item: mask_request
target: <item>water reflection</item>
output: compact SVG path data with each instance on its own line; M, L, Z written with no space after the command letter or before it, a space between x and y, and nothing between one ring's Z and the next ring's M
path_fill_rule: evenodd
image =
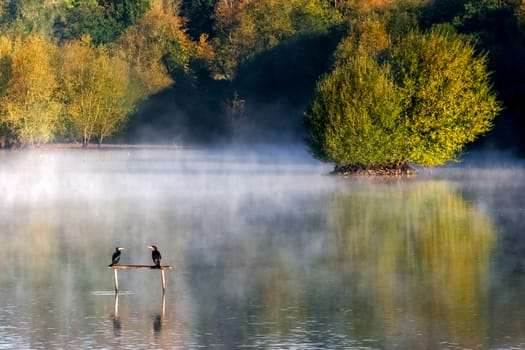
M176 151L167 154L151 151L145 154L103 153L102 162L95 152L69 158L66 167L60 156L53 155L51 164L60 171L51 171L37 158L35 174L27 174L19 167L0 169L0 213L0 234L3 239L5 268L0 277L0 348L34 349L45 348L301 348L393 349L492 348L521 347L525 342L523 290L525 275L513 272L525 241L521 230L525 208L523 172L512 180L495 181L480 177L439 180L424 177L409 181L378 182L373 180L335 179L327 176L314 164L298 162L269 168L272 161L259 162L238 156L228 158ZM151 263L143 242L155 242L162 246L163 261L175 267L167 275L166 295L161 294L158 274L144 270L118 276L126 291L113 295L114 276L107 267L107 252L118 244L125 244L128 252L143 252L123 255L121 263ZM49 170L52 184L42 182Z
M112 317L114 334L116 337L120 337L121 333L121 327L122 329L121 323L119 317L118 308L119 310L119 297L118 293L115 293L114 302L114 311Z
M161 332L162 326L162 317L160 314L156 314L153 318L153 332L157 335Z
M256 211L244 206L244 230L251 239L240 241L225 237L207 238L209 247L220 246L219 250L213 249L215 257L209 267L213 272L201 271L199 279L191 279L191 293L197 301L200 331L213 329L217 318L224 314L236 315L235 324L245 325L238 333L228 332L228 337L244 337L248 344L271 346L275 343L309 347L319 343L363 347L440 348L443 341L468 347L486 343L488 321L487 316L491 254L496 242L495 229L490 219L470 203L465 201L451 183L444 181L417 181L394 183L357 182L341 188L324 204L310 203L317 208L324 208L324 212L310 212L309 206L302 202L303 216L300 220L290 212ZM201 267L209 248L203 255L190 256ZM272 232L261 232L269 227L259 224L271 222ZM301 334L302 342L297 342L297 334Z
M161 311L153 316L153 330L156 335L159 335L162 329L162 324L165 318L166 298L166 294L163 290L162 296Z
M406 348L431 348L443 340L466 347L476 347L486 342L489 282L491 254L495 244L495 229L490 219L466 201L446 181L428 181L411 186L381 186L373 191L366 186L336 195L331 206L329 223L337 250L334 256L342 256L346 262L344 274L352 281L360 282L348 286L355 298L364 301L371 318L361 320L367 324L359 327L383 329L385 344L397 343ZM413 335L399 339L399 335L406 333L407 323L413 330Z
M149 314L152 327L152 332L154 336L153 342L165 342L166 338L163 335L163 325L166 320L166 293L162 293L160 307L152 315L151 312L147 312L141 307L133 310L133 306L137 304L132 300L124 298L124 302L128 304L126 306L132 310L132 314L136 314L136 316L132 316L128 313L122 317L119 314L119 308L120 298L119 293L115 293L114 298L113 310L110 316L114 339L120 341L123 334L130 332L130 328L134 327L134 323L137 321L136 317L141 318L141 312L145 316ZM101 293L95 293L101 296L108 295L106 291ZM124 293L125 296L131 296L132 294L128 293Z

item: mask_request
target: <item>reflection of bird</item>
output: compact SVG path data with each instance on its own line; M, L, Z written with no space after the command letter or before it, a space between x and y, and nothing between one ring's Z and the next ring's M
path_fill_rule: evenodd
M156 268L160 268L161 255L156 246L155 245L151 245L147 247L151 249L152 249L152 256L153 264L154 262Z
M153 318L153 331L156 333L160 333L162 328L162 320L161 315L155 315Z
M112 263L109 265L107 266L111 267L115 265L118 265L120 258L121 254L121 250L125 249L121 247L116 247L115 251L112 256Z

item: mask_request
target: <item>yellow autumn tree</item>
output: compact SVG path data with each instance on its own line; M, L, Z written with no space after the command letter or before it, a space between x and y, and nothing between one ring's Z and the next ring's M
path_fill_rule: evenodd
M69 119L73 135L81 141L86 148L93 138L97 138L99 144L108 136L119 130L125 123L136 102L136 98L131 91L129 64L119 57L111 55L104 45L95 46L91 44L89 37L84 37L79 41L69 42L63 46L63 61L62 78L65 106L65 113Z
M0 96L3 96L5 93L12 75L12 64L11 66L12 58L11 56L12 52L12 40L5 36L0 36Z
M139 95L146 96L153 94L171 85L173 81L168 71L179 69L188 70L189 59L196 49L195 45L188 37L183 29L183 20L178 16L179 8L179 2L171 0L153 0L150 5L150 9L139 19L137 23L128 27L123 34L117 44L117 48L131 65L135 77Z
M5 37L1 39L2 45L2 77L4 92L0 99L1 117L1 124L10 130L11 135L21 144L29 145L50 142L57 127L61 106L57 91L58 87L57 74L57 46L44 36L38 35L31 35L27 37L11 40Z

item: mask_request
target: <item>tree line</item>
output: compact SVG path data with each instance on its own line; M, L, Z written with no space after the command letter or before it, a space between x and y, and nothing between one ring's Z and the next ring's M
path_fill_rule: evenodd
M184 31L182 18L178 14L178 3L174 1L122 1L118 2L96 1L14 1L3 2L0 41L0 121L3 145L33 145L60 140L78 142L85 146L94 141L101 143L108 137L122 129L130 115L140 103L153 94L174 83L170 70L186 69L190 57L199 58L206 50L206 42L192 42Z
M525 8L518 0L288 0L43 0L1 0L0 5L0 128L3 143L26 145L58 141L75 141L87 146L91 141L100 143L116 134L125 134L158 117L143 114L144 107L160 96L166 101L177 101L186 119L180 129L200 130L202 134L219 133L231 138L241 130L259 133L264 129L277 133L287 128L307 140L315 156L338 164L385 165L412 163L426 165L440 164L452 158L468 144L493 127L493 120L504 119L495 126L502 140L509 140L524 127L520 116L522 87L517 79L525 73L521 63L525 55L523 28ZM283 117L260 106L278 104L288 112ZM176 118L170 114L160 124L176 124Z

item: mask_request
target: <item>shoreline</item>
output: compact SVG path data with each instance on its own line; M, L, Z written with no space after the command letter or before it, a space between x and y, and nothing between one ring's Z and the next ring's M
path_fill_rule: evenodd
M48 144L43 144L27 146L22 147L0 148L0 150L7 151L15 151L57 149L86 150L100 150L123 149L187 149L192 147L187 146L164 144L104 144L100 145L96 144L90 144L86 147L84 147L79 143L50 143Z

